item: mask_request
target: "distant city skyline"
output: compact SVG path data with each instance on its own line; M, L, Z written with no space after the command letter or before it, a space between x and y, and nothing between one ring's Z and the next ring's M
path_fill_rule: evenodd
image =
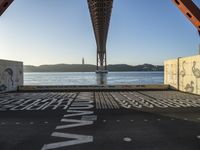
M60 64L81 64L82 57L88 64L96 64L96 45L88 8L87 4L87 0L60 0L59 3L54 0L15 0L12 4L0 18L0 59L16 60L23 61L25 65ZM171 0L154 0L150 2L149 0L114 0L114 4L108 38L107 49L108 64L124 64L135 65L147 63L157 65L162 65L165 60L173 58L195 55L198 53L198 48L200 43L200 39L197 31L193 26L181 13L172 2ZM193 0L197 4L200 8L200 0Z

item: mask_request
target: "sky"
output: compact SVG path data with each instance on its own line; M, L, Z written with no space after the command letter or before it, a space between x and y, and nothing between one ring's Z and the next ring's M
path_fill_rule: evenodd
M25 65L58 64L62 63L69 64L80 64L83 56L86 64L96 64L96 45L92 26L87 3L87 0L15 0L12 4L0 18L0 59L23 61ZM198 47L200 43L200 39L196 29L170 0L114 0L111 20L108 37L107 48L107 58L108 64L124 64L135 65L149 63L156 65L162 65L165 60L180 57L196 55L198 52ZM196 4L200 7L200 0L194 0Z

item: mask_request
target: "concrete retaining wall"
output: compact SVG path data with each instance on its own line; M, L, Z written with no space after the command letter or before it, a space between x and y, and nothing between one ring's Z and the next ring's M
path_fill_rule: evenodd
M11 61L5 60L1 60L0 58L0 93L5 92L12 91L16 91L18 87L19 86L23 85L23 63L21 62Z
M174 60L169 60L165 61L164 66L164 84L168 84L172 87L176 89L178 89L178 81L177 83L178 79L178 60L176 59L172 59Z
M36 91L34 92L43 91L71 91L69 92L73 91L74 93L74 91L78 92L83 91L117 91L124 91L141 90L167 90L169 89L169 85L107 85L105 86L91 85L86 86L82 85L78 86L79 85L75 85L73 86L21 86L19 87L19 91L24 92L31 92Z
M167 84L168 84L173 88L177 89L181 91L192 93L200 95L200 55L196 55L196 56L187 57L183 58L179 58L165 61L164 66L165 64L165 72L164 83Z

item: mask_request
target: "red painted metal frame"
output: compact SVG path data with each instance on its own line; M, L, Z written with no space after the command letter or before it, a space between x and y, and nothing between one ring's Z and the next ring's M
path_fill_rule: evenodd
M192 0L172 0L173 2L180 10L191 22L197 29L199 32L200 34L200 10L195 4Z
M0 0L0 17L10 5L14 0Z

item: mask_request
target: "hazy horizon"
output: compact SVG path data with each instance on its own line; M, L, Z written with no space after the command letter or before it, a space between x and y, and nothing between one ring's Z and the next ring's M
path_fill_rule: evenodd
M66 63L57 63L55 64L48 64L34 65L24 64L24 66L33 66L37 67L45 65L83 65L81 63L74 63L70 64ZM125 65L134 66L147 64L157 66L163 66L164 64L163 65L161 64L162 65L148 63L144 63L132 65L123 63L119 64L107 64L110 65ZM90 64L86 63L84 65L97 65L95 64Z

